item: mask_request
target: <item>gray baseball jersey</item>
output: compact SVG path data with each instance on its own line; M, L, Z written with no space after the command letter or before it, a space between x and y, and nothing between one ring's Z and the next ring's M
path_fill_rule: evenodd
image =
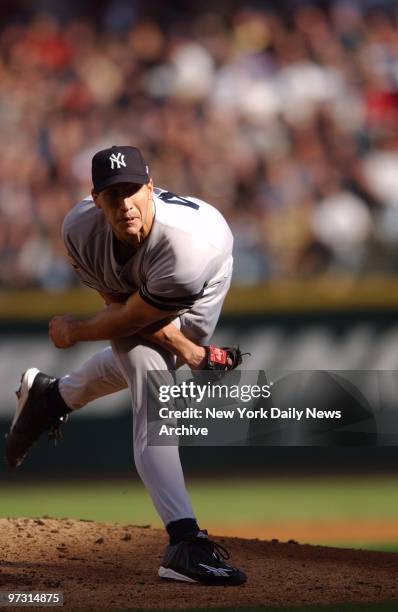
M209 307L209 299L214 292L214 288L231 275L233 237L225 220L218 210L209 204L196 198L178 196L162 189L155 189L153 198L154 220L150 234L140 249L123 265L119 265L114 256L114 235L101 210L96 207L91 197L86 198L75 206L66 216L63 226L63 238L75 269L84 284L103 293L128 294L138 291L144 300L160 309L182 313L192 308L195 303L195 310L203 303Z
M64 240L77 272L85 284L101 292L129 295L138 290L144 300L161 309L180 313L173 321L186 336L199 343L207 344L213 334L231 278L232 264L232 235L224 218L213 206L192 197L182 198L161 189L156 189L153 196L154 219L150 234L135 254L122 266L114 258L114 236L101 210L97 208L91 198L87 198L75 206L65 219L63 227ZM146 444L147 420L147 397L146 374L148 370L170 371L175 369L175 357L168 351L137 336L113 340L112 347L96 354L77 370L62 378L59 383L60 392L70 407L78 408L97 397L130 387L134 417L134 456L136 467L165 525L172 521L195 517L186 489L177 446L154 447Z

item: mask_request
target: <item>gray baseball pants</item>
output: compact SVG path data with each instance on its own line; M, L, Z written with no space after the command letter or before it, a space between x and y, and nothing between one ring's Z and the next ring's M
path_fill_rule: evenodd
M167 370L171 371L175 369L175 356L158 346L135 336L112 341L111 346L97 353L76 370L60 379L59 390L66 404L72 409L78 409L95 399L127 388L131 391L133 414L133 441L135 465L164 524L184 518L195 518L194 513L186 489L180 460L178 446L147 446L147 372L151 370ZM177 318L174 322L186 336L196 343L203 345L208 344L216 326L224 300L230 285L231 279L230 272L219 283L208 288L204 296L191 310Z

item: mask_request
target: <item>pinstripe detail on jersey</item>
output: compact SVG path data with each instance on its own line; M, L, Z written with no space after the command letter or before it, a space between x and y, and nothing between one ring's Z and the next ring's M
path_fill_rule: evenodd
M157 296L150 293L147 288L146 284L143 284L139 290L139 294L144 301L161 310L171 311L184 310L191 308L197 300L203 296L204 290L206 285L203 286L200 292L194 295L177 297L171 297Z

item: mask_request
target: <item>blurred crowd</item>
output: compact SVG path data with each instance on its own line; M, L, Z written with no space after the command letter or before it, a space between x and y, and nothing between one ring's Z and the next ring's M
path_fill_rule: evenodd
M67 19L55 11L66 4L36 2L36 10L17 17L11 11L0 30L0 287L41 287L56 290L78 283L65 257L59 232L64 214L90 191L90 165L93 152L113 144L131 144L142 148L155 184L181 195L195 195L217 206L229 221L235 236L235 284L252 284L263 280L394 273L398 271L398 38L398 7L395 2L333 1L328 2L200 3L195 10L176 10L167 19L164 12L145 11L139 1L112 0L100 2L94 15L80 14L71 2Z

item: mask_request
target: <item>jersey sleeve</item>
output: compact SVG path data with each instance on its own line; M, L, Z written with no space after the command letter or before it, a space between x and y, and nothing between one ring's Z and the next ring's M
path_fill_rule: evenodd
M81 282L86 286L97 291L104 292L104 287L98 281L93 274L91 274L88 268L83 261L80 255L79 246L75 244L70 235L68 221L66 218L62 227L62 236L68 258L76 274Z
M145 281L139 289L140 296L148 303L161 310L179 312L183 312L190 309L197 300L203 295L208 279L209 258L203 251L203 246L198 242L182 243L164 245L156 257L149 263Z

